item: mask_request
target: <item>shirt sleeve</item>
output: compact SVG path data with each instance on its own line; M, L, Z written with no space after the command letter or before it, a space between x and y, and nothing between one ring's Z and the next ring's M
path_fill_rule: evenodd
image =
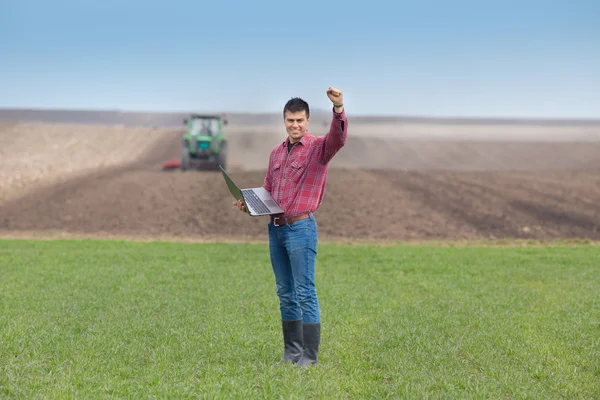
M271 171L272 157L273 159L272 153L270 157L269 156L269 161L263 184L263 186L270 194L271 192L272 185L271 182Z
M320 163L325 164L329 163L334 156L345 144L348 133L348 121L344 108L341 113L334 112L336 110L332 108L332 119L329 131L325 136L323 141L323 145Z

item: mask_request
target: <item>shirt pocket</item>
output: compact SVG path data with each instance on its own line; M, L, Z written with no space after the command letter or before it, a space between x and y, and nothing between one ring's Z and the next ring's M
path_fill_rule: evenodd
M307 167L307 163L305 159L304 162L295 160L290 164L289 173L289 179L295 184L299 182L305 174Z
M282 171L281 164L279 163L275 163L270 167L271 183L272 189L274 189L278 187L281 183L282 177Z

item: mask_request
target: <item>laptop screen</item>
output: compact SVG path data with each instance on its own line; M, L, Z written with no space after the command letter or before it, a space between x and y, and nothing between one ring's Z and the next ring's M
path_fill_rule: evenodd
M243 198L241 191L221 166L219 166L221 170L225 180L230 192L236 201L237 200L242 200Z

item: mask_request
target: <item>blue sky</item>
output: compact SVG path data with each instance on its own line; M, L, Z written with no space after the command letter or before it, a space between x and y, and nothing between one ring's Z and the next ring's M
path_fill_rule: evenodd
M328 108L327 86L343 88L348 114L381 114L457 116L600 117L600 2L591 0L401 1L250 1L180 1L0 0L0 107L115 109L141 111L207 111L278 112L291 96L302 96L315 108Z

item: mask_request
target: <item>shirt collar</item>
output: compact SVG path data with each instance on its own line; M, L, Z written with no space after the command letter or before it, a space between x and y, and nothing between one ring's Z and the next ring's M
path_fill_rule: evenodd
M310 134L307 130L306 132L299 142L296 143L302 143L300 144L306 145L310 139ZM290 142L289 139L289 135L284 141L282 144L282 147L287 147Z

